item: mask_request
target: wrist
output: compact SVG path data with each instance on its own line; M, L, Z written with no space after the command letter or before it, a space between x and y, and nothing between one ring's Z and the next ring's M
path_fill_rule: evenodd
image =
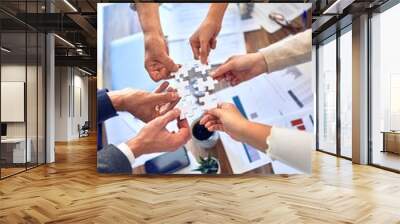
M140 22L144 35L154 34L163 35L162 32L159 13L159 4L157 3L136 3L136 7L138 14Z
M122 90L117 90L119 91L115 91L109 92L107 93L115 110L118 111L124 111L124 93L123 95Z
M255 54L254 52L256 63L256 67L257 67L260 74L268 71L268 67L263 54L260 52L256 52Z
M211 26L214 27L219 30L221 27L223 17L216 15L208 15L204 21L203 23L207 26Z
M244 142L260 150L266 150L268 147L266 141L271 131L271 126L257 123L255 122L248 122L250 123L248 127L250 131L246 132L247 134L246 139Z
M219 24L220 27L224 16L225 11L228 5L228 3L212 3L209 10L207 15L207 19L214 22L215 23L216 21L218 25Z
M135 157L136 158L140 156L146 152L144 151L146 151L143 143L140 137L136 137L130 140L129 140L127 144L131 151Z
M155 47L156 46L162 45L166 42L165 41L163 34L156 31L152 31L145 34L144 33L144 38L145 48L147 49L151 49Z
M239 123L238 121L238 127L240 128L239 132L239 136L238 137L239 141L243 142L247 142L247 133L251 130L252 122L246 119L242 119Z
M147 38L164 38L164 35L161 29L156 28L152 28L154 29L143 30L144 37Z

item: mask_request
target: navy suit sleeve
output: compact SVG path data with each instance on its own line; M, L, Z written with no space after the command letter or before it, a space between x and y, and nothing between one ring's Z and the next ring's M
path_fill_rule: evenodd
M108 119L117 115L117 113L107 93L107 89L102 89L97 91L97 118L98 132L97 145L98 149L97 154L97 168L98 172L103 173L127 173L131 174L132 170L131 165L128 159L118 148L113 145L106 145L103 149L102 140L102 123Z
M111 101L107 93L108 92L107 89L101 89L97 91L97 123L100 124L104 122L106 120L112 117L117 115L117 113L114 107L113 106Z
M132 170L131 165L129 161L126 157L118 148L113 145L107 145L102 149L98 151L97 152L97 171L101 173L126 173L131 174Z
M117 115L117 113L114 107L113 106L111 101L107 93L109 91L106 89L101 89L97 91L97 124L98 128L97 135L97 150L99 150L103 147L102 140L102 123L106 120L112 117Z

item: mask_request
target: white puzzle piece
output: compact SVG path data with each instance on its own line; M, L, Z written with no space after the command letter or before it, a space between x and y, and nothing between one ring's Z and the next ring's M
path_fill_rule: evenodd
M171 82L171 86L175 87L177 91L181 98L180 102L177 106L182 112L180 118L190 118L195 119L195 116L200 116L205 110L213 108L217 106L218 100L215 94L216 86L219 82L213 79L209 75L212 68L210 65L203 65L196 63L190 66L186 65L183 66L175 73L170 74L173 78L173 82Z

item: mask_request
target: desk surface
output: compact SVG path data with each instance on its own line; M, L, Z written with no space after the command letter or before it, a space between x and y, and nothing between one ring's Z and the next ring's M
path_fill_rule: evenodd
M381 133L388 134L400 134L400 131L381 131Z
M253 53L258 51L258 49L266 47L282 39L291 34L288 30L283 28L275 33L271 34L268 33L263 29L247 32L244 33L246 45L246 49L248 53ZM205 150L199 147L191 140L186 144L186 148L194 155L197 160L200 156L205 157L209 151L211 155L219 159L221 166L221 173L226 175L233 174L232 168L230 164L225 150L221 140L219 140L215 147L210 149ZM264 174L262 175L274 174L273 168L271 163L265 165L245 173L248 174ZM145 174L144 166L140 166L133 169L133 174ZM301 18L297 18L291 23L295 25L300 25L302 22Z
M25 142L25 138L4 138L6 139L1 139L1 143L16 143ZM27 140L29 141L29 137Z

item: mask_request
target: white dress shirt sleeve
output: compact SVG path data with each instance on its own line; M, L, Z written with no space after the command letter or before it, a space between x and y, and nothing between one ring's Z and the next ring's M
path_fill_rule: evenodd
M122 143L118 145L117 148L126 156L129 161L131 165L132 168L133 166L135 161L135 157L133 153L129 147L126 143Z
M313 134L303 131L276 127L272 127L271 134L267 137L266 142L268 147L266 152L272 159L277 160L286 164L296 169L305 173L311 173L311 154L314 147L313 142L314 144Z
M307 62L311 60L312 42L312 33L311 28L307 30L292 36L288 37L284 39L265 48L259 50L263 55L267 65L267 73L269 73L289 67Z

